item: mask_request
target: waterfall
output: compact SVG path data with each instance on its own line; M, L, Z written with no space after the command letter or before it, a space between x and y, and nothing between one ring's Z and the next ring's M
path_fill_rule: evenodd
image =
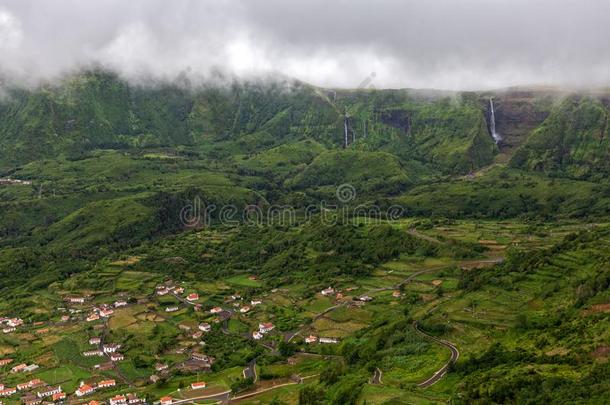
M347 148L348 146L348 116L349 115L345 114L344 121L344 147Z
M490 126L491 134L496 144L502 139L500 135L496 132L495 114L493 100L493 98L490 98L490 108L491 112L490 121Z

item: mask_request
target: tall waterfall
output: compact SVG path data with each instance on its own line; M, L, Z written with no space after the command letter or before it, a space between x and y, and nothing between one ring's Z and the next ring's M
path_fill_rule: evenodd
M349 115L345 114L344 119L344 148L347 148L348 146L348 116Z
M490 109L491 113L490 120L490 126L491 134L496 144L502 139L500 135L496 132L495 114L493 100L493 98L490 98Z

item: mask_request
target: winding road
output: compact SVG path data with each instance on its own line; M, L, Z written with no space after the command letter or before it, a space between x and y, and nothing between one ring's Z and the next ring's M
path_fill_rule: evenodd
M421 330L418 326L417 321L413 321L413 326L416 332L442 346L449 348L451 352L451 356L448 362L446 363L430 377L417 385L421 388L426 388L436 383L446 374L449 367L452 364L458 359L460 354L458 349L456 346L449 342L427 334Z

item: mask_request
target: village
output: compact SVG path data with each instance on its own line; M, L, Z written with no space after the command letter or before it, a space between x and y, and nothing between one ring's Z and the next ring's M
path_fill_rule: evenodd
M81 329L77 335L84 336L77 342L70 341L83 348L77 353L71 348L72 356L79 356L76 362L88 377L66 385L58 384L35 376L43 374L52 375L53 371L33 362L20 362L20 356L0 358L3 380L0 384L0 395L5 403L20 402L27 405L64 402L95 405L103 403L114 405L149 403L170 404L181 400L170 395L152 394L145 388L162 386L175 375L198 376L179 391L182 398L188 392L209 392L212 397L222 390L212 388L199 376L212 373L217 358L207 351L207 336L218 332L227 339L235 339L259 346L261 351L277 355L280 344L297 344L298 352L325 353L322 349L314 349L316 345L335 345L340 342L341 334L330 334L315 330L311 322L322 321L327 312L340 308L358 308L373 300L369 295L354 295L355 288L346 287L343 291L330 286L317 292L317 300L324 300L328 306L312 316L301 320L298 324L284 321L277 325L265 304L276 301L282 293L278 288L263 292L258 296L244 296L237 290L224 294L219 305L211 305L199 295L203 292L189 287L188 283L166 280L157 284L148 293L131 296L126 292L102 296L94 293L78 294L71 293L57 297L62 304L56 307L49 322L27 322L17 317L0 318L3 334L8 336L26 333L41 336L51 334L54 329ZM148 375L133 379L124 365L137 360L130 357L130 344L112 338L119 330L132 325L141 317L146 320L153 319L156 325L169 322L178 330L164 355L156 355ZM256 377L255 366L247 366L242 373L241 379ZM250 276L247 282L258 283L257 276ZM400 298L401 292L393 291L392 298ZM292 380L302 382L302 377L293 375ZM146 309L144 313L135 313L142 308ZM277 310L275 302L271 309Z

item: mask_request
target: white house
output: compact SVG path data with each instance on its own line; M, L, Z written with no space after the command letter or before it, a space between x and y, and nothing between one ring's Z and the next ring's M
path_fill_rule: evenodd
M125 360L124 359L124 355L120 353L112 353L110 357L111 361L116 362Z
M212 331L211 330L211 325L208 323L202 323L198 325L198 327L201 331L206 332Z
M106 353L113 353L120 349L121 345L119 344L107 344L103 346L103 351Z
M305 342L308 344L314 343L319 339L315 336L311 335L305 338Z
M36 393L39 398L42 398L55 395L62 392L62 390L61 386L56 386L58 387L45 387L44 389L40 390Z
M113 379L109 379L111 380L106 380L100 381L97 385L98 388L105 388L112 387L116 385L116 381Z
M76 389L75 394L79 397L93 393L95 390L93 387L87 384L84 384L82 381L81 384L77 390Z
M259 323L259 331L264 334L265 333L272 331L275 327L272 323L268 322L264 323Z
M112 405L124 405L128 403L127 400L127 398L123 395L117 395L109 399L109 404Z
M334 294L335 292L334 288L330 287L327 288L321 291L321 294L324 296L329 296Z

